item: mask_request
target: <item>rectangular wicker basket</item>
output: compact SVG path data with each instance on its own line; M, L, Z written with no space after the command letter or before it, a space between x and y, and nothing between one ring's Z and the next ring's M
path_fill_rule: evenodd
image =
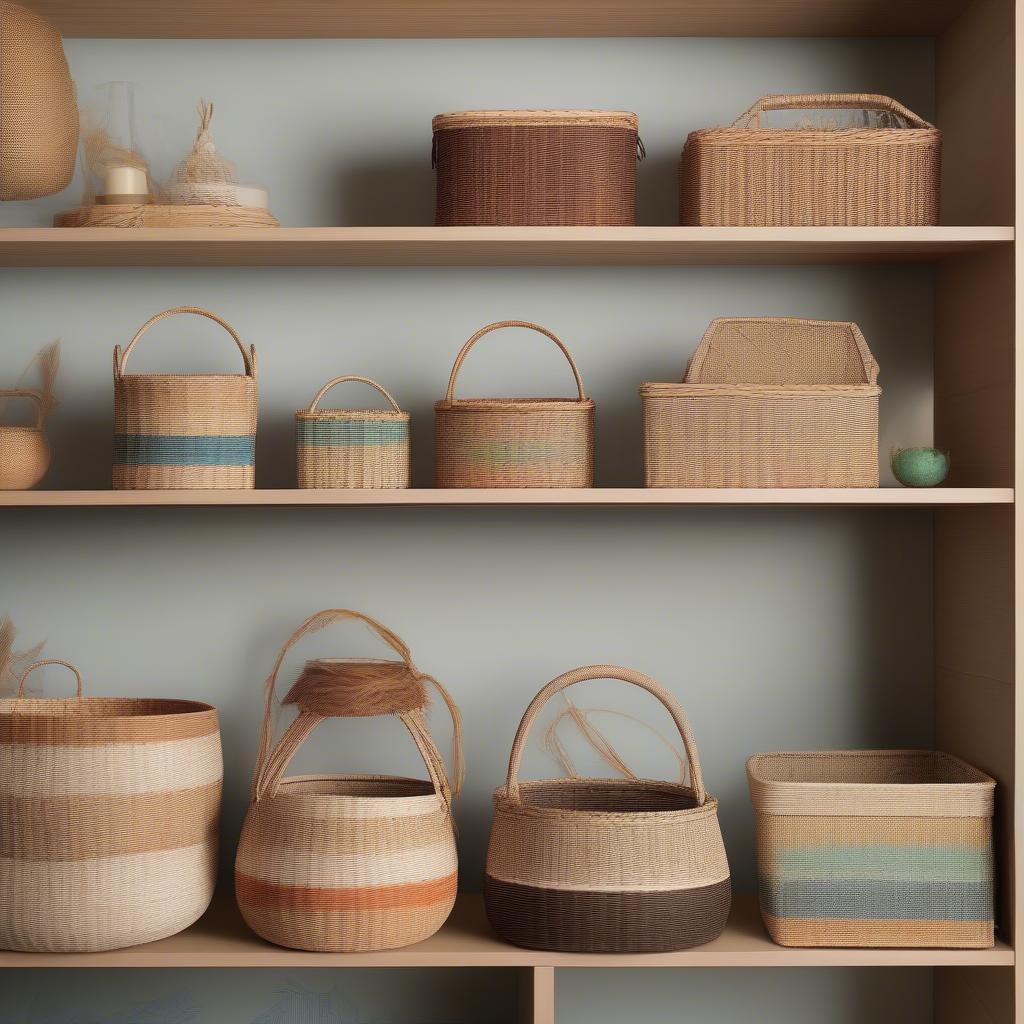
M685 225L716 226L913 226L938 224L942 132L891 98L869 94L765 95L729 127L699 130L688 135L680 165L680 222ZM858 109L866 111L865 125L848 128L762 128L761 115L767 111L794 109Z
M784 946L988 948L994 944L994 859L991 839L995 780L960 760L940 752L913 750L756 754L747 763L748 782L755 812L761 913L772 940Z
M646 481L648 487L878 487L878 368L856 324L786 318L721 318L711 322L690 364L684 383L644 383L640 389L644 410Z

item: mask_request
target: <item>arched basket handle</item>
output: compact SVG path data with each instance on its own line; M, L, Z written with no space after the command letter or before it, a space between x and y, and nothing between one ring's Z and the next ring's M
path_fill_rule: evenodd
M0 399L15 398L25 398L36 403L36 418L35 429L43 429L46 421L46 403L43 396L38 390L15 388L13 389L0 389Z
M318 392L312 401L307 411L311 413L316 412L318 404L325 395L335 386L347 382L357 382L365 384L377 390L388 402L395 413L402 413L401 408L390 393L378 383L367 377L355 375L343 375L334 378L326 383Z
M17 693L18 699L25 699L25 687L28 676L37 669L49 665L58 665L66 668L74 674L76 681L76 699L83 699L83 682L79 670L70 662L58 659L42 659L34 662L27 667L21 677Z
M761 97L732 124L733 128L760 127L760 114L768 111L804 109L858 109L875 110L893 114L901 118L914 128L929 129L935 127L891 97L878 94L856 93L816 93L812 94L772 94Z

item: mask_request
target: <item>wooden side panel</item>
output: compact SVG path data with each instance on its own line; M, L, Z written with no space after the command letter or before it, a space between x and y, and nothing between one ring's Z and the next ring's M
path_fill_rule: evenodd
M548 967L519 968L519 1024L554 1024L555 1020L555 969Z
M934 995L934 1024L1006 1024L1013 1020L1013 968L940 968L935 970Z

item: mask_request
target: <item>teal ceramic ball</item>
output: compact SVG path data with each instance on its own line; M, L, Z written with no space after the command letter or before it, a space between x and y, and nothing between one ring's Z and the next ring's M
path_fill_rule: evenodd
M893 454L891 462L893 473L899 482L910 487L933 487L942 483L948 475L950 462L948 455L938 449L926 447L914 447L898 450Z

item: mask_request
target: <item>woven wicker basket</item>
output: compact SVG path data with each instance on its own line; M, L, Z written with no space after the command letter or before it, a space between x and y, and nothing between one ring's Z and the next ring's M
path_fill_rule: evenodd
M947 753L913 750L757 754L747 762L747 773L756 819L761 912L773 941L786 946L941 947L986 948L994 943L992 818L995 781Z
M51 453L45 430L46 412L42 395L38 391L23 389L0 390L0 399L13 398L26 398L34 402L37 408L37 417L34 425L0 425L0 490L20 490L29 489L37 485L45 475L50 465Z
M307 409L296 412L297 477L299 488L407 488L409 484L409 414L402 411L391 395L377 383L365 377L347 375L334 378L322 387ZM392 405L390 410L319 409L318 404L327 392L337 384L354 381L366 384L376 389Z
M208 907L215 887L222 776L222 760L217 711L209 705L185 700L83 698L80 673L67 662L43 661L31 665L22 678L17 698L0 700L0 948L36 952L91 952L145 943L174 934L195 922ZM23 695L28 673L45 664L61 664L76 674L77 699L26 699Z
M433 157L437 172L436 224L444 226L475 225L586 225L629 226L635 223L636 164L642 152L636 114L614 111L546 110L491 110L439 114L433 120Z
M47 21L23 7L0 0L0 201L31 199L61 191L70 183L74 170L79 124L75 89L66 60L60 35Z
M257 420L256 350L252 347L247 350L233 328L219 316L200 308L186 306L166 310L145 323L122 353L119 346L114 349L114 414L115 422L113 484L115 489L242 489L255 487L255 443ZM125 374L128 359L140 338L157 322L180 313L198 314L219 324L231 335L243 357L245 374Z
M238 848L235 874L236 898L245 921L260 936L282 946L316 951L363 952L398 947L418 942L437 931L451 912L457 891L457 859L450 802L461 783L460 723L457 708L441 685L415 668L408 647L389 629L360 613L339 609L314 614L285 642L267 682L265 714L250 803ZM326 718L396 714L408 730L426 765L430 781L387 776L349 775L282 776L299 747ZM297 705L299 714L274 746L271 727L277 677L286 654L300 638L345 618L365 622L401 656L397 661L341 661L334 659L309 663L283 703ZM432 739L424 715L426 682L433 684L444 699L455 725L453 786L448 782L442 757Z
M941 132L890 97L867 94L765 95L728 128L704 129L689 134L680 164L680 223L709 226L928 225L938 224L941 151ZM879 112L880 126L829 130L761 127L761 115L767 111L791 109L858 109Z
M646 481L648 487L878 487L878 368L856 324L782 318L726 319L711 322L690 364L684 383L644 383L640 389L644 410Z
M445 400L436 403L436 486L454 488L580 488L593 486L593 460L594 404L586 395L576 363L561 339L545 328L525 321L501 321L485 326L471 336L460 351L453 366ZM471 348L486 334L505 327L526 327L547 336L559 347L570 365L578 390L578 399L537 398L455 399L454 392L458 374Z
M558 677L541 690L527 709L513 743L506 785L494 793L495 813L485 875L485 903L490 922L502 939L529 948L571 952L641 953L671 951L701 944L716 938L725 927L731 903L730 874L717 816L717 801L705 792L696 745L687 718L674 697L651 678L629 669L600 665L575 669ZM690 785L634 779L561 779L521 782L518 777L525 744L536 717L551 697L574 683L605 678L619 679L653 693L671 714L682 737L690 767Z

